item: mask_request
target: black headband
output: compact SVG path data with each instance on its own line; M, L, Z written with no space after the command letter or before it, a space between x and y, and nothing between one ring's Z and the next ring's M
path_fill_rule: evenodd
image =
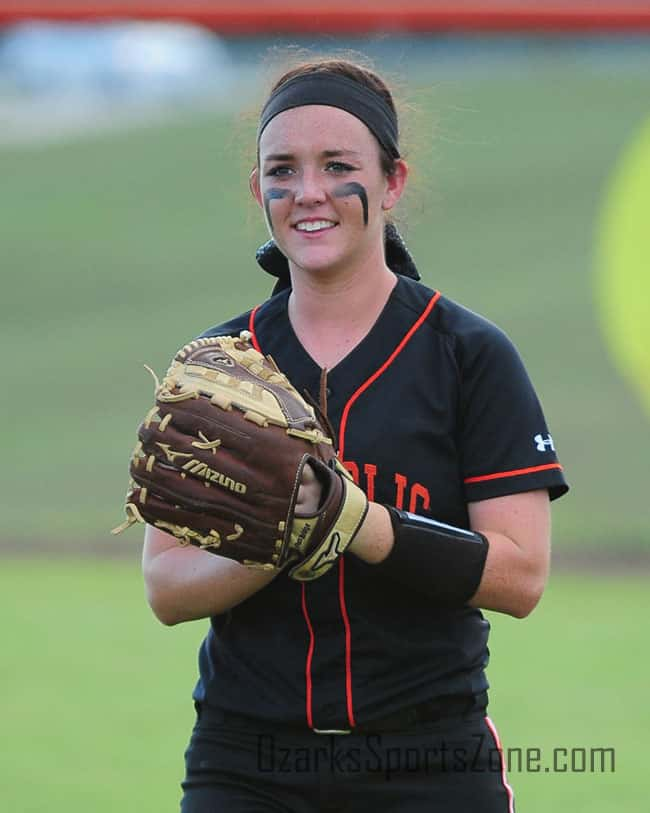
M322 105L340 108L354 116L364 123L387 153L395 159L400 157L398 142L399 137L397 116L380 94L367 86L340 74L321 71L301 75L289 80L274 91L268 100L261 113L258 131L258 141L265 128L274 117L283 111L306 105Z

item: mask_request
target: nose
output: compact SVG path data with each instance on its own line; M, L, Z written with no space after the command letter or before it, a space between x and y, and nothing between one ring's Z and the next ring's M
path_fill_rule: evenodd
M295 203L307 206L314 206L323 203L325 199L325 193L322 176L316 169L306 168L301 174L295 192Z

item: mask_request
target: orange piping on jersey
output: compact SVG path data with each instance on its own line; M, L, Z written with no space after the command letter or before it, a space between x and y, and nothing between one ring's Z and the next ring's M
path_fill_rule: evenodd
M523 475L553 469L562 470L562 466L558 463L551 463L543 465L495 473L480 476L470 477L463 480L464 484L468 484L493 480L503 478Z
M352 697L351 662L351 633L345 600L344 567L344 557L339 557L338 561L339 567L339 600L341 612L345 630L345 651L346 673L346 699L348 720L349 724L353 729L356 725L354 715Z
M257 339L255 331L254 322L256 314L260 306L258 305L251 311L249 319L249 331L252 335L252 342L255 349L256 350L261 353L262 352L261 347Z
M301 600L303 614L309 633L309 645L307 654L305 671L306 685L306 709L307 723L309 728L313 728L312 699L312 689L311 668L315 642L313 629L307 609L305 583L301 584L302 592Z
M342 462L344 460L345 433L350 410L355 401L386 371L428 316L441 295L440 292L435 292L425 309L408 331L388 358L353 394L347 402L342 414L339 433L339 456ZM345 631L346 679L346 697L348 720L351 727L355 727L352 692L351 655L351 640L350 627L345 602L344 565L343 556L339 560L339 599Z
M502 783L505 790L508 802L508 813L514 813L514 793L512 788L508 782L507 777L502 745L495 725L489 717L485 715L484 720L494 740L500 758L501 778Z
M387 360L355 391L346 404L342 414L339 433L339 458L344 461L344 456L345 434L349 412L353 404L386 370L393 362L428 316L441 295L440 292L436 292L421 315L405 335Z

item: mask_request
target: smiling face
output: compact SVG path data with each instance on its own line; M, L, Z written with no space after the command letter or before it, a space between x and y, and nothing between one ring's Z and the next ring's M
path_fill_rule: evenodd
M384 212L392 208L401 195L407 174L406 164L401 160L395 161L395 172L388 176L381 169L379 144L363 122L345 111L329 106L309 105L284 111L276 116L263 131L259 145L259 165L251 174L251 188L259 204L264 208L268 226L276 243L294 269L312 272L340 273L362 266L379 264L383 267L383 240Z

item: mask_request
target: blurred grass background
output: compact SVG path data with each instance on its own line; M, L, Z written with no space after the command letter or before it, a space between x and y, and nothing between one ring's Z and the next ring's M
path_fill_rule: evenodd
M258 303L269 293L273 281L257 268L252 255L267 235L247 191L249 124L215 111L150 126L59 143L0 148L0 339L9 352L0 404L2 527L0 573L3 655L0 665L3 807L15 811L176 811L184 745L192 722L191 692L204 621L165 630L152 617L143 598L138 561L141 536L136 530L115 539L106 531L120 521L127 464L137 425L153 394L143 362L162 372L175 349L204 328ZM542 61L501 63L498 70L451 70L421 63L404 84L417 113L409 126L415 185L400 221L425 282L496 321L514 338L540 395L573 492L554 505L555 559L572 558L582 569L554 575L541 607L524 623L492 614L492 713L507 747L615 747L615 774L512 774L520 811L588 810L592 813L645 809L643 746L650 719L642 702L647 670L642 621L647 604L646 569L625 577L608 571L627 558L647 567L650 535L647 501L650 430L636 392L623 381L604 343L594 295L599 218L610 179L623 150L650 114L650 73L622 62L586 63L570 47L553 44Z

